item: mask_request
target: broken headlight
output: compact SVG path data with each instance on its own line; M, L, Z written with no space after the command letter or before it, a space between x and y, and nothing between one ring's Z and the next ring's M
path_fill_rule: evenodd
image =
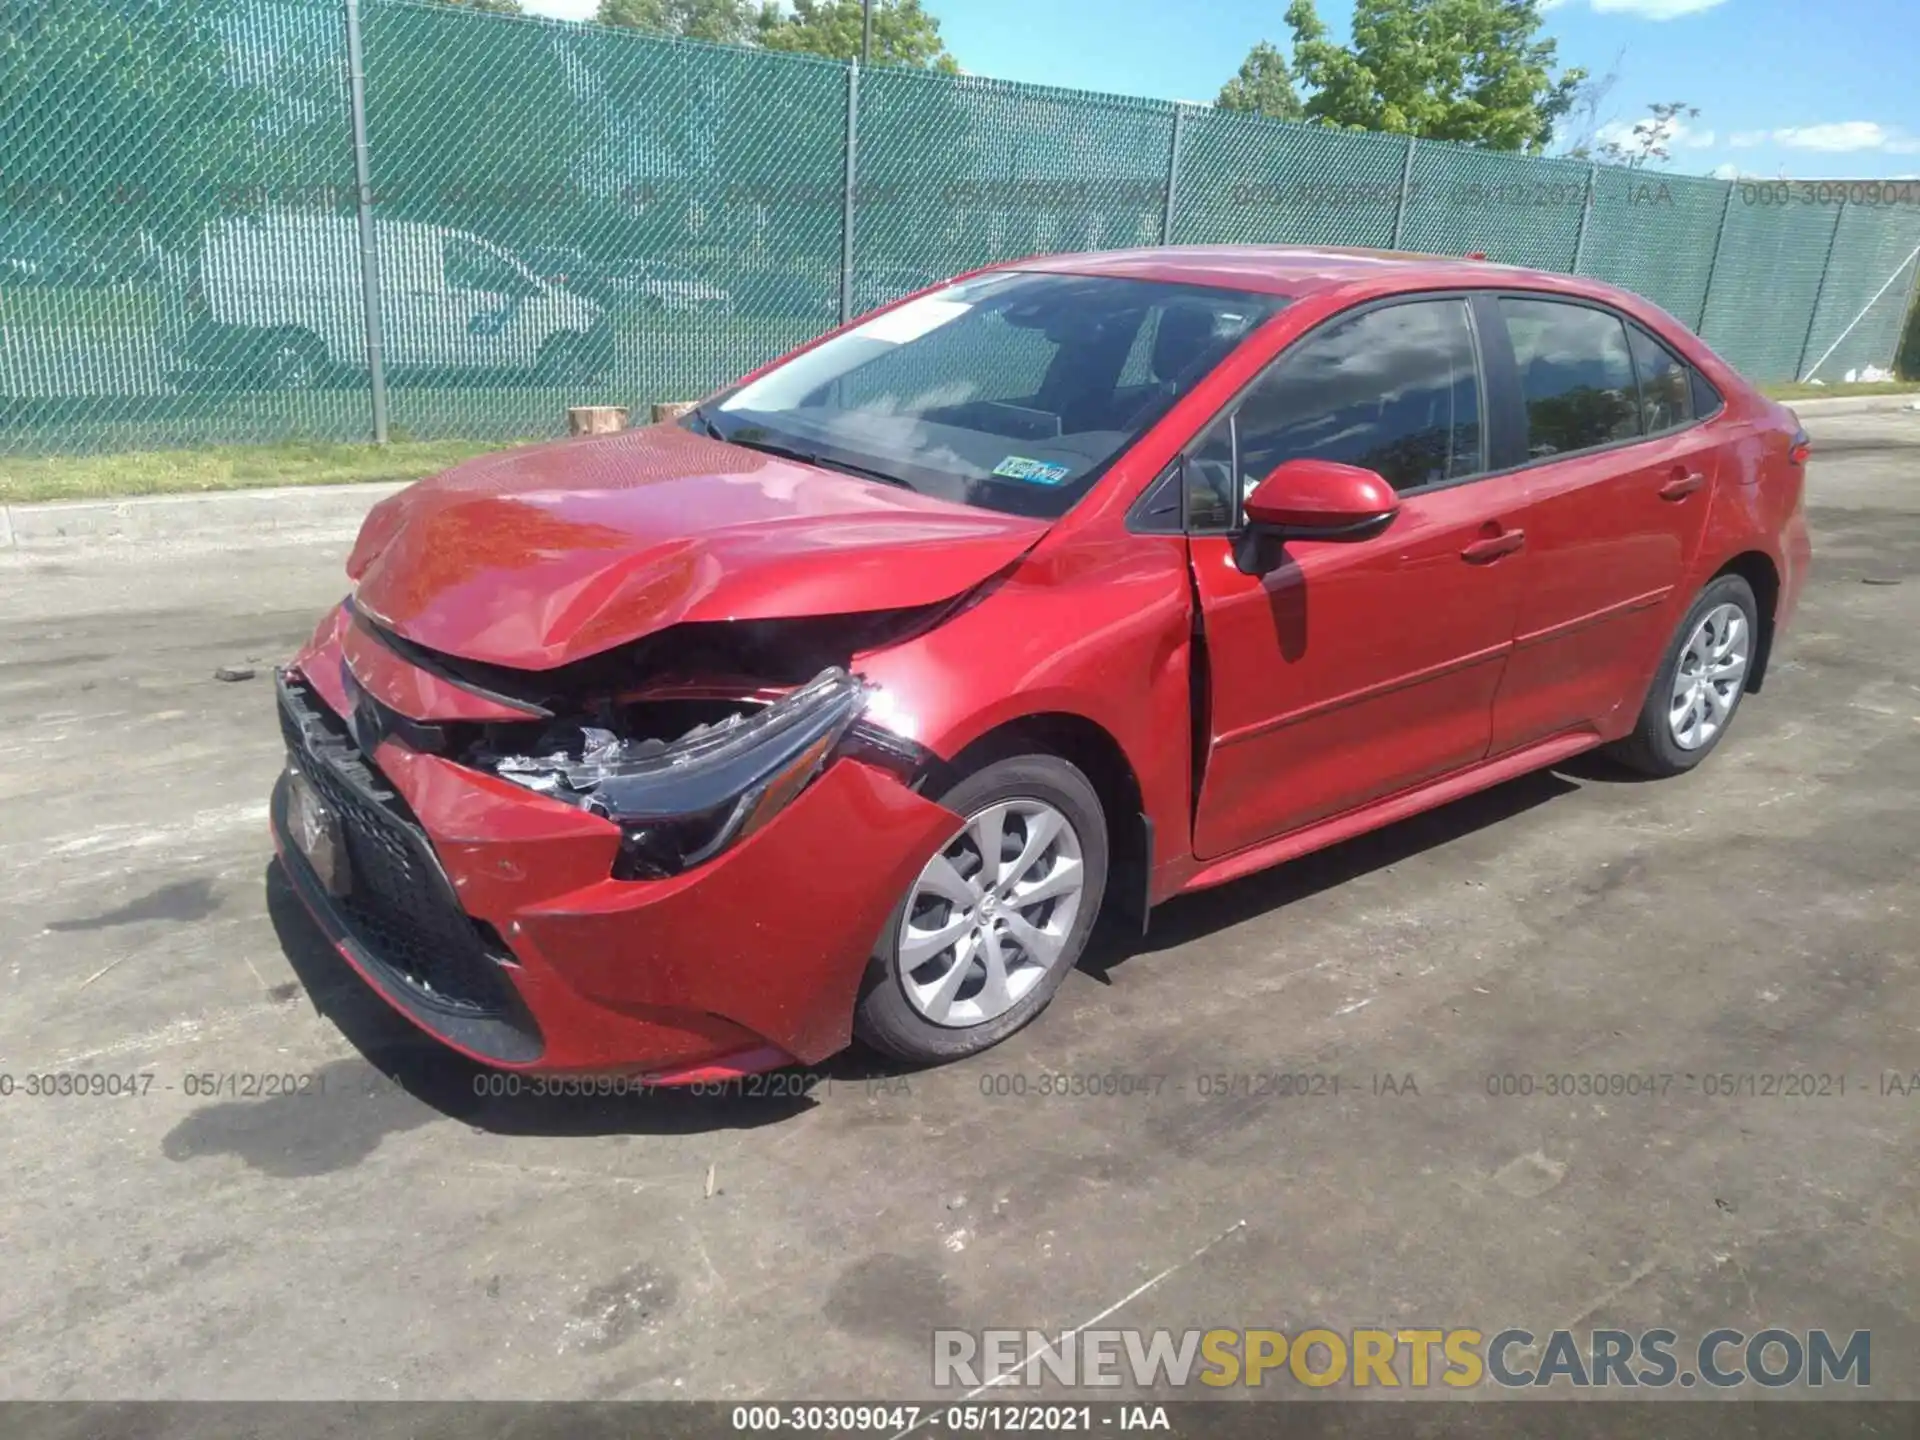
M763 707L697 726L675 738L625 738L607 728L576 726L550 754L474 757L505 778L611 819L622 828L623 842L615 873L618 878L659 878L703 862L762 827L811 782L859 719L872 689L863 681L836 667Z

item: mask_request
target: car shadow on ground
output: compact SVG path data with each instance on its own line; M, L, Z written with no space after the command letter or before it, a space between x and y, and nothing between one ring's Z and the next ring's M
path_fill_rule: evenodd
M440 1045L401 1018L347 966L302 906L276 858L264 876L268 914L285 956L311 1003L385 1080L441 1114L490 1133L565 1137L622 1134L678 1135L763 1126L806 1112L819 1104L819 1092L834 1085L882 1085L914 1070L856 1045L814 1067L690 1089L669 1089L633 1084L610 1094L551 1092L567 1085L492 1070ZM1614 782L1635 778L1606 760L1582 757L1562 767L1536 772L1255 875L1159 906L1146 937L1117 924L1102 926L1080 963L1081 970L1105 984L1126 960L1178 947L1438 847L1580 789L1582 781Z
M1580 781L1619 779L1608 761L1597 761L1587 775L1565 765L1534 772L1222 886L1173 899L1155 908L1146 936L1105 927L1080 961L1082 971L1107 984L1113 971L1130 959L1173 949L1387 867L1480 830L1500 824L1524 812L1582 788Z

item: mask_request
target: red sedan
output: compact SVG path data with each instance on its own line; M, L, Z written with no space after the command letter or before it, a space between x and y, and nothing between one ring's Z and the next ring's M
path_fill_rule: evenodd
M1810 559L1802 496L1807 443L1791 412L1759 395L1696 337L1648 302L1595 282L1465 261L1364 252L1191 247L1032 259L964 276L843 328L707 400L681 422L477 459L385 501L370 514L347 566L355 587L280 678L289 763L271 810L287 874L349 963L396 1008L448 1044L493 1066L648 1074L673 1083L823 1059L855 1037L910 1062L962 1056L998 1042L1045 1007L1104 911L1143 925L1153 904L1260 869L1600 745L1655 776L1688 770L1720 743L1794 608Z

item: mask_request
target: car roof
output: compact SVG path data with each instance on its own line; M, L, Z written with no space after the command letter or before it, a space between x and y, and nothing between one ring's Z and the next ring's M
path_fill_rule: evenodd
M1563 275L1466 258L1379 249L1266 245L1197 245L1156 247L1031 257L994 268L1086 275L1106 275L1270 293L1296 299L1316 292L1360 284L1385 290L1507 284L1598 296L1617 293L1609 287Z

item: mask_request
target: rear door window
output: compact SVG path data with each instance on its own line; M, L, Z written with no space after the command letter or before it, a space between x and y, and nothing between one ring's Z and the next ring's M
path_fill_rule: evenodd
M1525 408L1528 457L1535 460L1576 452L1632 438L1642 433L1639 398L1625 326L1618 316L1577 303L1504 297L1498 302L1513 348Z

